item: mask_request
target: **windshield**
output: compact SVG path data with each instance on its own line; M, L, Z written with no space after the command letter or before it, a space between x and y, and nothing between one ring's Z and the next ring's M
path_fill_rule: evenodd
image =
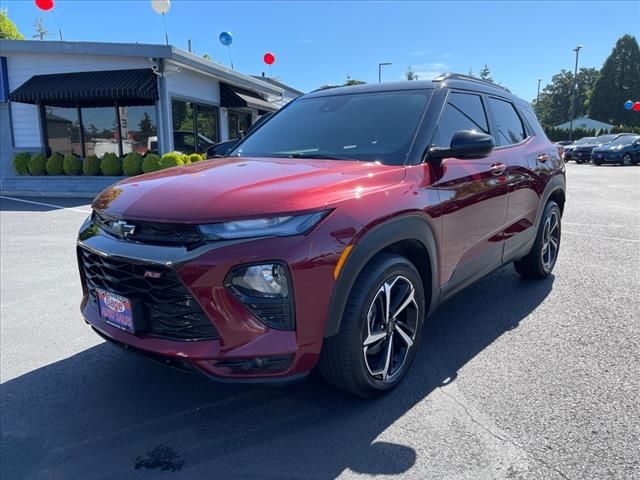
M586 144L593 142L595 139L595 137L585 137L581 139L576 141L575 144L575 145L579 145Z
M613 145L617 145L621 144L624 145L633 143L636 140L640 139L640 136L625 135L625 136L620 137L610 143Z
M615 135L603 135L596 138L597 143L604 144L611 142L615 137Z
M388 92L362 93L305 98L296 101L274 116L260 128L246 138L230 155L245 156L339 159L369 161L379 161L384 164L397 165L404 164L431 92L430 89Z

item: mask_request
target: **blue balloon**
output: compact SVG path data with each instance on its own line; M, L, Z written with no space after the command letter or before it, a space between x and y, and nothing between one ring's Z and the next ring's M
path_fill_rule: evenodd
M221 32L219 36L219 40L222 45L227 46L231 45L233 41L233 38L230 32Z
M633 106L633 102L630 100L629 100L624 103L624 105L625 109L630 110L631 110Z

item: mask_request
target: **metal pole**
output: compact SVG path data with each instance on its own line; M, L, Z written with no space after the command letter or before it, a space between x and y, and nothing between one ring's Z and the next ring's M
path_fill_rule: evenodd
M577 98L576 100L577 92L577 76L578 70L579 52L583 45L577 45L575 49L573 50L576 54L574 74L574 79L572 101L572 110L571 114L570 125L569 140L572 140L573 130L573 121L576 114Z
M536 103L539 103L540 91L540 87L542 79L543 78L538 78L537 96Z
M169 45L168 35L166 23L165 13L162 13L163 23L164 28L165 32L165 37L166 45Z
M383 62L378 64L378 82L381 83L381 76L382 66L391 65L393 64L390 62Z

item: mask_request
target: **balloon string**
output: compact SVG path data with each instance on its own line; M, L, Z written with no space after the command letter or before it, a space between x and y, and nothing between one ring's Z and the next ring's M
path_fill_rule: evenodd
M227 45L228 49L228 51L231 67L232 71L234 68L234 66L231 54L231 50L229 45Z
M170 45L169 44L167 29L166 22L165 13L162 13L163 22L165 34L165 37L166 45Z
M55 14L55 12L52 8L51 12L54 19L54 21L57 27L60 39L60 41L63 41L63 37L61 29L57 20L57 18Z

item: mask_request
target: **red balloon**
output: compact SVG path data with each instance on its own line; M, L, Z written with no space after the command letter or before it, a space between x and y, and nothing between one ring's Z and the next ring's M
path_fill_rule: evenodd
M48 11L54 8L54 0L35 0L35 3L38 8L44 11Z
M637 112L640 112L640 101L638 101L634 103L632 109Z
M275 57L272 53L268 52L264 55L263 59L264 63L268 65L272 65L275 61Z

